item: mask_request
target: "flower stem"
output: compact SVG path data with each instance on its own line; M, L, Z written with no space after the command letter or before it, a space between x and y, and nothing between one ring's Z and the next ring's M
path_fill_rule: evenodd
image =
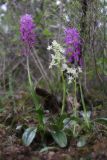
M63 98L62 103L61 116L63 114L65 109L65 105L66 93L66 86L64 76L62 71L62 77L63 89Z
M27 68L28 76L28 80L30 88L30 93L31 91L32 98L34 102L36 109L37 110L39 106L39 103L36 95L35 92L31 78L29 64L29 57L27 55Z
M77 101L77 93L76 95L77 90L76 79L75 77L74 81L75 89L74 87L75 91L75 95L74 108L74 113L76 118L77 114L77 105L76 107L77 103L76 105Z
M85 115L84 119L86 123L88 128L90 128L89 121L87 115L87 113L86 108L84 100L83 95L81 84L79 81L80 90L81 98L82 103L83 107L83 108Z

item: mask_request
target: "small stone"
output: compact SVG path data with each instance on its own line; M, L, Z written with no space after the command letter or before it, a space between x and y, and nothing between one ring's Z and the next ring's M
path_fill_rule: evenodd
M51 160L55 153L56 152L50 151L48 154L48 160Z
M67 154L62 154L61 156L61 160L72 160L71 156Z

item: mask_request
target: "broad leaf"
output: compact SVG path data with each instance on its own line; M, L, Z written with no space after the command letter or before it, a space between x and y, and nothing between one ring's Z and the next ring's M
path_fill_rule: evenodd
M77 143L77 147L84 147L86 145L86 141L87 141L86 137L81 137Z
M62 148L66 147L67 145L67 139L66 134L62 131L58 131L51 133L53 138L58 145Z
M72 127L72 122L70 118L67 118L63 120L64 125L64 129L67 128L67 129Z
M22 142L23 140L24 145L29 146L32 142L36 135L37 129L38 128L31 127L29 128L27 128L24 133L22 137Z

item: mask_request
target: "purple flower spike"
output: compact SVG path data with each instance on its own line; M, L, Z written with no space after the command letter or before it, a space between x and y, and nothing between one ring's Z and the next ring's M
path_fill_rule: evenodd
M34 46L35 40L35 25L33 21L32 15L28 14L24 14L26 15L21 16L20 21L20 29L21 39L23 42L26 48L28 48L28 50L27 51ZM28 54L27 52L26 54Z
M66 28L65 31L65 42L67 47L66 50L66 56L68 60L69 63L72 63L80 65L81 53L81 48L80 50L81 43L80 36L78 30L75 28Z

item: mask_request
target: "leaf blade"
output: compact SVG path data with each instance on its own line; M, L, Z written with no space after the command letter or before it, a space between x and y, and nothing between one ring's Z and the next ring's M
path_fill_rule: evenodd
M62 131L58 131L51 133L53 138L58 145L62 148L66 147L67 145L67 139L66 134Z
M23 134L22 139L23 142L25 146L29 146L32 142L36 135L37 129L38 128L31 127L29 128L27 128Z

